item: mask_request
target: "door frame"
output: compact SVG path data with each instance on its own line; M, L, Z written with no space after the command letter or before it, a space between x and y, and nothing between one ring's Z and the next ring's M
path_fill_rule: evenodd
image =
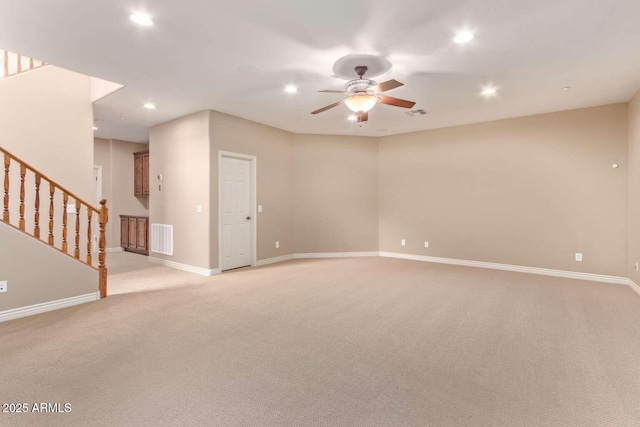
M97 200L96 207L100 207L100 203L99 203L103 196L102 170L102 166L100 165L94 165L94 173L97 172L95 188L96 192L95 196Z
M257 156L220 150L218 152L218 270L222 272L223 246L223 234L222 230L223 226L222 197L222 172L223 174L222 162L223 158L231 158L250 161L250 214L252 218L250 225L250 265L254 267L257 259Z
M95 190L96 204L95 206L99 211L100 203L103 197L103 170L101 165L94 165L94 174L96 175ZM97 224L96 220L92 225L92 253L98 253L98 242Z

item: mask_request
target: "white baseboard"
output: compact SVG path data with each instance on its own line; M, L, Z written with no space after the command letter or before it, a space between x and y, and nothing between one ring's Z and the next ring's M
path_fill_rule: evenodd
M266 265L274 263L286 261L294 258L294 255L290 254L289 254L287 255L286 255L275 257L259 260L255 262L254 266L259 266Z
M124 252L124 248L120 247L114 247L112 248L106 248L106 252L109 253Z
M601 282L617 284L628 285L629 280L624 277L612 276L588 273L559 270L504 264L456 259L426 256L407 254L388 252L380 252L380 256L385 257L397 258L421 261L483 268L502 270L559 277Z
M57 300L13 309L0 312L0 322L11 320L24 317L73 306L99 300L100 296L99 292L98 292Z
M297 253L293 254L293 258L298 259L326 258L332 258L355 257L374 257L379 256L379 251L368 251L366 252L336 252L314 253Z
M349 257L373 257L378 256L411 260L492 269L567 278L616 284L627 285L640 294L640 287L626 277L612 276L588 273L523 266L447 258L417 255L390 252L367 251L363 252L336 252L314 253L298 253L269 258L257 261L254 266L261 266L294 259L344 258ZM220 274L220 269L206 269L153 257L148 257L149 261L173 268L206 276Z
M159 258L149 256L148 259L151 262L163 265L172 268L193 273L198 274L204 276L212 276L220 273L220 269L209 269L193 266Z
M640 286L636 284L633 280L629 279L628 280L628 284L639 296L640 294Z

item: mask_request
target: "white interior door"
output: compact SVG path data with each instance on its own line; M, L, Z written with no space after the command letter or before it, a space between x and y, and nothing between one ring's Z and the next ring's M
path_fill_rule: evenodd
M221 207L220 211L222 216L221 229L222 244L221 269L226 270L251 265L252 237L252 196L252 161L248 159L235 158L223 156L221 160L221 171L220 175L221 183Z

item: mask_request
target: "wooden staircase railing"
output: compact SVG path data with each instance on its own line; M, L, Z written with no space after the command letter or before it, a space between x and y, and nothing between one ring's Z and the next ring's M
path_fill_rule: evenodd
M0 77L6 77L42 67L48 64L43 61L38 60L15 53L0 49L0 62L2 73Z
M100 208L98 209L55 182L22 160L0 147L4 160L4 191L2 217L1 221L31 236L98 271L100 297L104 299L107 295L106 240L105 230L108 220L108 210L105 199L100 201ZM33 177L33 193L29 197L33 202L33 220L29 219L32 230L28 229L25 214L27 187L26 180L28 171ZM48 199L48 223L42 225L47 229L46 236L41 236L41 194L43 181L49 184L43 188L49 192L43 196ZM73 241L73 248L71 248L68 239L68 212L70 200L74 204L75 224L75 233ZM92 239L92 230L94 214L99 226L98 253L98 265L94 266ZM81 221L86 227L86 245L86 256L81 255ZM62 210L61 223L56 227L55 216L56 204ZM19 177L15 176L13 182L10 178L11 166L15 163L18 167ZM14 198L10 195L12 188L17 192L19 187L19 198L15 199L18 205L11 204ZM56 239L56 234L60 234L60 240ZM19 179L19 184L15 180Z

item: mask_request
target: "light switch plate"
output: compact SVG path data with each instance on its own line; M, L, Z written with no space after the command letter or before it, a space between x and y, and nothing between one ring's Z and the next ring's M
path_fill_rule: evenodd
M275 248L279 248L279 241L276 241L275 244Z
M201 213L202 211L202 205L197 205L196 207L196 211L197 213Z
M577 261L581 262L583 260L582 257L582 253L576 253L575 256L575 261Z
M7 281L0 281L0 293L7 292Z
M427 241L425 241L424 246L426 248L430 247L429 246L429 242Z
M405 239L401 239L401 245L404 246L406 245L406 243Z
M258 212L261 213L262 213L262 205L258 205Z

